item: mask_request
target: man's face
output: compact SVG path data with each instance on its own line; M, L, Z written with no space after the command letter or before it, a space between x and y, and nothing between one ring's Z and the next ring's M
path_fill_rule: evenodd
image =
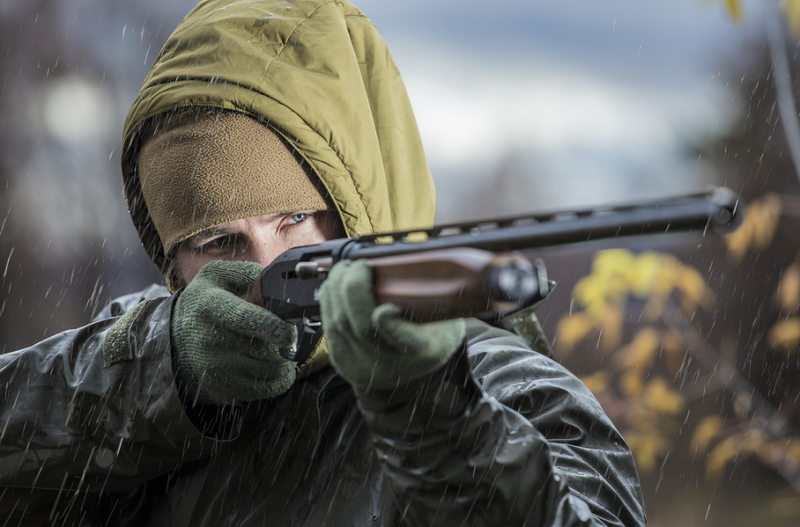
M215 260L255 262L266 267L279 255L290 248L320 243L327 240L343 237L344 233L337 213L333 211L297 211L288 213L271 214L237 220L220 225L196 235L184 242L175 255L178 271L185 284L189 283L206 263Z

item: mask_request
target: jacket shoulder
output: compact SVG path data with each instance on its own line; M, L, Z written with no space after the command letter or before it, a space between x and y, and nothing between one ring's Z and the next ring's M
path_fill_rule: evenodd
M113 317L117 317L127 312L144 300L167 297L171 295L168 290L164 285L152 284L141 291L122 296L112 300L108 305L100 311L93 321L96 321Z

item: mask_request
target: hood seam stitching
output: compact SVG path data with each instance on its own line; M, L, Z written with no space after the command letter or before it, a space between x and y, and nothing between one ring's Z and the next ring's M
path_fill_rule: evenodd
M358 196L360 200L370 230L374 233L375 230L374 223L367 209L363 193L357 186L351 170L349 170L340 152L331 145L317 129L312 126L299 114L294 110L283 103L265 93L261 88L265 80L272 63L280 57L294 34L301 26L311 19L317 11L332 4L337 6L341 3L333 0L319 5L312 11L306 15L304 19L295 26L287 37L287 42L284 43L279 50L266 66L257 86L254 94L249 103L249 107L253 107L256 100L259 94L269 97L277 103L282 105L294 114L312 131L325 142L334 153L346 171L352 187ZM322 182L335 205L337 209L341 209L340 204L333 197L325 182L315 164L306 159L313 168L317 176ZM346 15L342 12L342 18L346 26ZM341 210L336 210L342 220L343 220ZM271 126L268 121L267 125L277 130L278 128ZM354 235L360 235L357 231ZM288 140L283 134L281 134L284 138Z

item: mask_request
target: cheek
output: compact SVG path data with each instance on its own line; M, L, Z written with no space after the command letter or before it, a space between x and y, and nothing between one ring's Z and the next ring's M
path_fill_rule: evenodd
M185 284L188 284L197 274L204 265L214 259L199 253L195 253L185 250L181 250L176 254L176 259L178 271L183 279Z
M301 232L296 231L279 237L276 241L273 251L272 257L275 258L285 251L295 247L317 244L326 241L323 235L316 228L303 229Z
M285 240L286 249L293 247L308 245L318 244L337 237L333 235L332 222L325 221L321 218L317 218L316 221L309 222L300 229L298 229Z

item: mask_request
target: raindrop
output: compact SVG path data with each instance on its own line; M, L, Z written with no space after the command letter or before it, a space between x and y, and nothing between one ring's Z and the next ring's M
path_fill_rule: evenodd
M12 246L10 250L8 258L4 269L3 276L3 281L6 278L10 261L12 256L14 252L15 247Z
M0 234L1 236L3 231L4 231L7 220L10 214L13 203L13 201L10 205L9 203L9 208L2 222L2 224L0 224ZM7 189L8 187L8 182L7 184Z
M101 448L95 456L95 464L102 469L106 469L110 467L115 462L116 456L114 452L107 448Z
M57 494L53 507L50 514L49 519L51 522L55 518L58 507L58 503L63 492L69 472L65 472L62 482Z

